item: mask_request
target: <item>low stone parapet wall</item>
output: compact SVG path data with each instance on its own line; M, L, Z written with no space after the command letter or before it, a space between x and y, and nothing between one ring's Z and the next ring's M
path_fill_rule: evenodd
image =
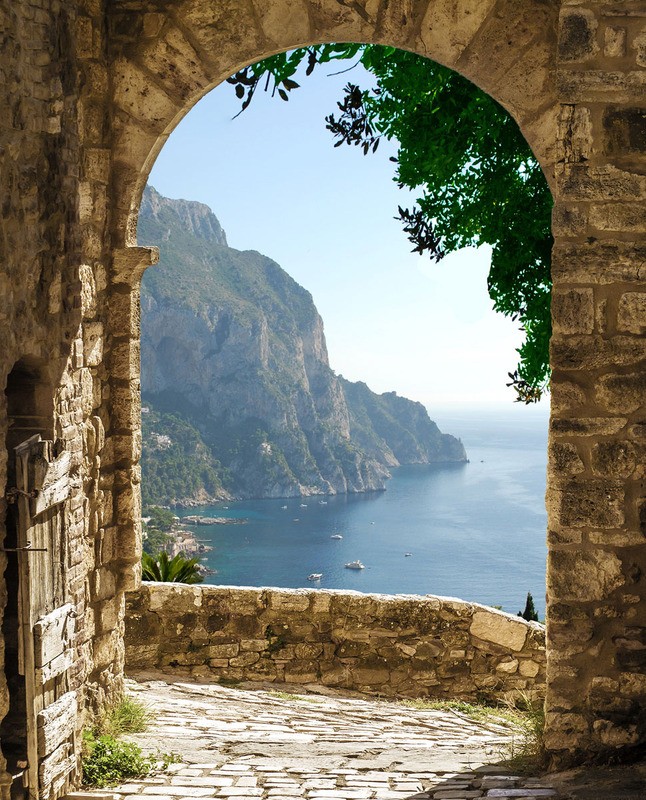
M126 668L131 675L145 670L226 682L256 681L301 684L315 684L385 696L446 698L470 700L503 700L522 692L542 697L545 683L545 627L481 605L450 598L408 595L370 595L351 591L267 589L146 583L127 597L126 630Z

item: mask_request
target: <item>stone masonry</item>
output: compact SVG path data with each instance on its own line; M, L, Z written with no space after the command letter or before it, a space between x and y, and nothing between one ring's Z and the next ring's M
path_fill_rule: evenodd
M448 598L406 595L368 595L350 591L264 589L143 583L140 591L128 594L126 620L126 663L128 675L155 670L168 675L226 682L253 681L319 685L388 697L424 697L510 703L522 696L544 698L545 660L543 626L481 605Z
M62 508L62 567L67 603L74 607L74 663L66 674L67 690L78 695L78 730L89 706L97 706L121 688L124 591L137 588L139 552L139 392L138 289L141 272L154 261L154 253L134 241L138 204L152 164L176 124L205 93L243 65L293 46L329 41L377 42L409 49L452 67L485 89L514 116L544 169L554 195L552 406L547 503L549 518L547 682L547 742L554 764L642 756L646 744L646 490L644 483L646 358L646 10L641 0L224 0L23 0L0 3L0 383L0 484L12 488L13 449L21 434L39 433L71 456L70 493ZM16 604L16 577L0 552L5 578L0 595L8 641ZM0 676L0 717L10 718L10 686ZM3 492L0 496L0 525L10 531Z

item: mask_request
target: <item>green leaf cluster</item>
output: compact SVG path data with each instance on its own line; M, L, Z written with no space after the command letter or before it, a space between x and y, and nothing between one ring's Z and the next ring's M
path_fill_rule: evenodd
M92 732L86 731L84 735L84 745L85 755L82 762L83 776L83 781L85 785L101 788L116 785L132 778L139 778L147 776L156 765L156 759L152 756L144 756L141 749L136 743L121 741L111 735L102 735L95 737Z
M204 580L199 568L199 557L188 558L180 553L172 558L163 551L154 556L144 551L142 555L142 581L171 582L190 584L197 584Z
M488 288L495 310L518 321L525 335L516 369L508 374L520 400L531 402L539 399L549 380L550 297L551 217L552 199L545 177L515 121L500 105L461 75L416 54L377 45L331 44L300 49L268 58L234 74L229 80L247 108L257 87L263 85L286 100L289 92L300 86L293 78L304 64L309 75L318 64L356 58L375 78L375 87L363 90L351 83L346 87L344 100L338 103L339 116L328 115L327 126L337 139L336 145L357 145L366 153L376 151L381 137L398 142L395 177L398 185L419 192L414 210L399 208L399 216L417 252L427 252L436 260L465 246L491 245L492 251Z

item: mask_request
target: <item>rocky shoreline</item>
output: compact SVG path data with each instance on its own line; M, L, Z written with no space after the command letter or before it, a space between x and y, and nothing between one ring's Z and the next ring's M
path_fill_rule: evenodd
M210 517L207 516L191 515L182 518L181 523L186 525L186 523L203 526L231 524L245 524L249 521L245 518Z
M244 524L249 521L245 518L236 518L214 517L195 515L191 515L180 519L176 517L173 526L167 531L167 535L170 539L165 548L169 555L173 557L179 554L183 554L189 557L200 557L214 549L211 545L197 538L196 534L186 525L206 526L211 525ZM200 565L200 571L205 575L217 574L215 570Z

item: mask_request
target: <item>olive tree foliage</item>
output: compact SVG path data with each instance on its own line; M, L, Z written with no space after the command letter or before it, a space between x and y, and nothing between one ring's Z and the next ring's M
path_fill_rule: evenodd
M348 82L336 112L326 117L327 126L338 145L358 146L365 155L376 151L382 138L398 143L394 181L419 193L413 209L399 207L398 216L416 251L436 261L463 247L487 244L493 249L487 287L496 310L518 322L525 334L516 368L508 375L520 401L528 403L539 400L549 381L550 293L551 215L552 199L545 177L515 121L499 104L458 73L415 54L377 45L327 44L279 54L249 66L229 78L245 110L259 87L287 100L290 92L300 87L294 76L309 75L320 64L349 59L359 62L375 77L375 85L367 90Z

